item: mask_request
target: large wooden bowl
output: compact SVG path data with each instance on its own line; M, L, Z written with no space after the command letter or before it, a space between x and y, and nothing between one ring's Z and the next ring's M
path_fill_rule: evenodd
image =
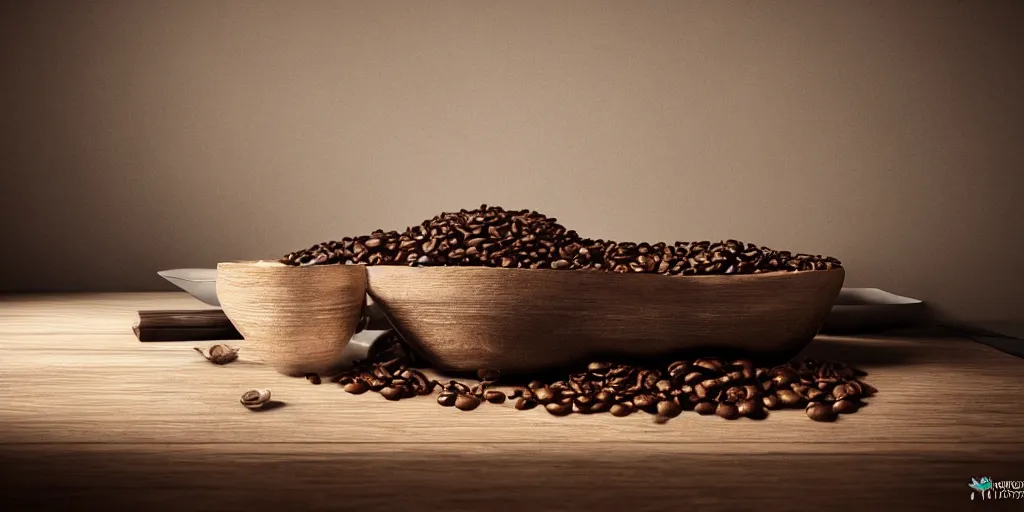
M384 308L396 329L436 368L451 371L472 371L488 367L508 373L519 373L572 364L594 357L653 357L676 353L705 351L771 357L798 352L814 337L843 285L844 270L792 272L719 276L677 276L603 273L583 271L509 269L478 267L420 267L367 266L369 295Z
M254 262L219 263L216 290L222 309L246 341L244 350L286 375L299 376L312 373L331 376L345 364L344 350L357 327L365 303L366 275L362 265L328 265L303 267L267 266Z

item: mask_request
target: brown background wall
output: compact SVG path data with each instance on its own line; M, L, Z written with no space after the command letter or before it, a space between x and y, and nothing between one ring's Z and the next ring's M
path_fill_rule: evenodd
M848 286L873 286L924 299L962 319L1009 319L1022 312L1022 133L1024 129L1023 2L681 2L512 2L72 1L4 2L0 9L3 104L1 291L169 289L154 273L158 269L214 266L219 260L274 257L314 243L379 228L399 229L445 210L489 204L540 210L587 236L640 241L735 238L784 249L835 255L848 264Z

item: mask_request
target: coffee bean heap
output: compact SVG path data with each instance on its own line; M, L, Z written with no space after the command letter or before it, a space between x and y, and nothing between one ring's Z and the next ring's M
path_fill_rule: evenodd
M653 273L673 275L745 274L784 271L827 270L842 267L836 258L778 251L735 240L715 242L704 241L648 244L584 238L538 212L526 210L513 211L482 205L479 209L440 214L402 232L377 230L368 235L321 243L310 248L285 255L279 262L293 266L344 264L430 266L477 266L514 268Z
M690 409L701 415L715 415L728 420L740 418L764 419L770 409L803 408L808 417L815 421L834 421L839 415L856 412L864 403L860 400L875 393L875 389L859 379L867 374L842 363L809 359L770 368L757 366L750 360L727 361L714 358L703 358L693 361L675 361L662 370L604 362L593 362L583 371L569 375L568 379L549 383L534 381L523 387L517 387L508 398L516 400L515 409L526 410L542 405L551 415L610 413L621 418L639 410L655 415L655 422L662 423ZM347 392L357 394L374 390L390 401L431 394L435 388L441 388L436 401L441 405L467 411L477 408L483 401L498 404L506 402L506 394L489 388L498 382L499 372L481 369L477 374L480 383L473 386L454 380L444 383L428 379L419 371L409 367L407 359L400 355L375 362L361 362L340 377L339 382Z

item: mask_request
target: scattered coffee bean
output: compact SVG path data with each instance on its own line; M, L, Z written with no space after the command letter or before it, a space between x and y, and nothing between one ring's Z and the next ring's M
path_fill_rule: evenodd
M611 406L610 412L613 416L622 417L630 415L634 410L633 404L629 402L625 402Z
M386 399L392 401L401 399L405 391L403 387L397 387L387 386L382 389L379 393Z
M798 405L803 399L795 392L791 390L782 389L777 392L777 394L779 401L783 406L790 407Z
M201 354L205 358L209 361L215 364L222 365L227 364L236 360L239 349L223 344L216 344L211 346L206 350L195 346L194 350Z
M271 393L269 389L253 389L242 394L240 398L240 403L247 408L251 410L259 410L266 406L270 402Z
M708 401L702 401L697 403L694 407L694 411L701 415L710 415L715 414L716 408L716 404L712 402Z
M482 379L474 387L453 379L444 384L426 377L411 366L410 350L402 349L399 358L392 355L359 362L337 379L348 393L359 394L371 389L389 400L398 400L432 393L435 388L441 387L437 400L439 405L467 410L476 409L483 401L500 405L511 396L517 410L528 410L540 404L552 415L611 413L615 416L626 416L639 409L654 414L659 422L676 416L689 409L701 415L716 414L725 419L746 418L763 419L769 410L809 404L805 410L809 417L818 421L831 421L836 415L857 412L860 396L868 396L877 390L860 380L865 374L841 363L806 360L773 368L760 368L748 360L729 361L713 358L674 362L666 368L647 368L599 361L587 365L584 371L568 375L566 379L547 384L539 380L531 381L526 388L514 388L508 398L503 391L488 388L499 376L496 371L482 370L476 375Z
M455 401L455 407L460 410L465 411L469 411L474 409L478 407L481 403L480 399L472 395L467 395L463 394L458 396Z
M543 386L533 391L534 398L542 404L546 404L552 401L555 397L555 393L549 386Z
M548 403L544 408L551 414L557 416L563 416L568 414L572 412L572 408L571 404L559 403L554 402L552 403Z
M739 412L737 407L733 404L726 402L720 402L715 410L715 414L724 419L731 420L739 418Z
M813 402L807 405L806 412L807 416L814 421L823 422L828 422L836 420L836 414L831 407L827 404L817 402Z
M669 418L673 418L677 416L682 412L682 408L678 401L673 399L671 400L666 400L660 401L657 405L657 412L659 416L663 416Z
M538 404L536 400L531 399L527 398L520 398L515 405L516 410L527 410L535 408Z
M446 391L439 393L437 401L441 406L448 407L454 406L458 396L454 393Z
M838 400L832 404L832 409L834 413L841 414L850 414L855 412L859 409L857 403L852 400L846 399L841 399L843 400Z

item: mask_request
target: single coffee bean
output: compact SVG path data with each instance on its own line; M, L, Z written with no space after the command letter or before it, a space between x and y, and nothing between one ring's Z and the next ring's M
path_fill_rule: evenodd
M454 406L458 396L454 393L445 391L439 394L437 398L437 403L445 407L449 407Z
M716 410L716 406L713 402L707 401L702 401L697 403L694 407L694 411L701 415L709 415L714 414Z
M538 380L532 380L527 386L527 388L531 390L535 390L545 386L546 385L542 382Z
M524 398L519 398L514 407L518 410L528 410L533 408L537 406L537 401L533 399L522 397Z
M590 413L602 413L608 411L613 404L610 402L596 402L590 406Z
M633 402L636 408L643 409L650 407L654 403L654 399L651 395L645 394L636 395L633 399Z
M500 404L505 402L506 398L505 394L503 392L495 390L489 390L484 393L484 397L487 402L494 404Z
M315 385L317 385L321 384L321 379L319 375L317 374L306 374L306 379L310 382Z
M739 413L738 409L734 404L723 402L719 403L715 411L715 414L724 419L731 420L739 418Z
M742 400L736 404L738 413L739 415L747 417L754 415L759 409L754 401L750 400Z
M386 399L392 401L401 399L403 394L405 393L405 387L399 387L387 386L380 390L380 394Z
M622 417L630 415L634 410L633 404L629 402L625 402L623 403L619 403L611 406L610 412L613 416Z
M814 421L823 422L827 422L834 421L836 417L836 414L828 404L826 404L815 402L813 402L807 405L806 412L807 416Z
M665 393L669 392L673 388L672 383L668 380L664 379L657 381L655 385L655 389L660 392Z
M551 414L557 416L563 416L567 415L572 412L572 408L571 403L567 404L563 403L549 403L545 405L545 409Z
M776 394L782 406L791 407L799 404L804 400L795 392L790 390L786 390L782 389L784 390L779 390Z
M832 411L838 414L850 414L856 412L859 408L857 403L855 401L848 399L843 399L835 401L832 405Z
M656 415L654 419L654 423L659 424L664 424L668 422L670 418L659 414L660 415Z
M460 410L465 411L473 410L479 406L481 402L476 396L462 394L464 395L459 395L455 402L455 407Z
M692 372L687 374L684 378L684 382L689 385L694 385L703 380L703 374L699 372Z
M657 411L658 415L671 418L679 415L682 411L682 408L678 401L674 400L664 400L657 403Z
M719 361L703 358L694 361L694 366L698 367L715 372L722 372L722 365Z
M353 394L360 394L364 393L370 389L363 381L359 380L355 380L343 386L344 391Z
M544 386L534 390L534 396L540 403L545 404L550 402L555 399L555 394L551 388L547 386Z

